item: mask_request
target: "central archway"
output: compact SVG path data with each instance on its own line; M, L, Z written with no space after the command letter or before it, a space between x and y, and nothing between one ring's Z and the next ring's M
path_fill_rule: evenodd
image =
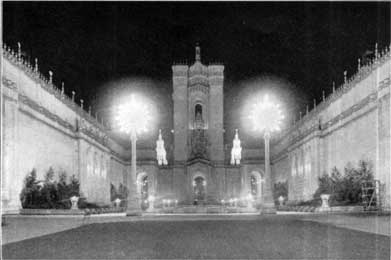
M198 175L193 178L193 204L196 205L201 205L205 204L206 200L206 181L205 177Z
M145 210L149 208L149 202L148 198L149 198L150 181L146 172L142 172L137 175L137 192L140 199L140 206L142 210Z
M254 205L255 206L262 202L263 198L264 187L264 183L265 181L263 177L263 173L262 171L254 170L256 171L252 171L250 175L249 192L251 195L253 199Z

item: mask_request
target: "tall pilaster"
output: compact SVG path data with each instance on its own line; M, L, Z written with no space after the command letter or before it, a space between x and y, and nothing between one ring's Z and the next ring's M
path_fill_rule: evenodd
M209 92L210 93L209 100L209 128L210 152L210 156L211 160L216 161L224 161L224 140L223 109L224 105L223 96L224 72L224 65L208 65Z
M20 190L16 188L20 186L17 182L20 176L19 184L21 184L25 176L21 176L18 170L17 146L18 142L18 131L19 127L18 122L18 109L19 105L17 84L2 77L1 87L2 97L1 101L2 109L2 130L1 134L2 156L1 166L2 174L1 192L2 204L2 212L5 213L18 212L20 207L19 194Z
M380 199L381 207L385 210L391 210L391 194L390 190L391 184L390 170L391 166L391 94L390 96L391 88L391 84L389 80L378 84L377 115L377 147L376 174L375 179L380 180Z
M173 91L174 119L174 161L186 161L188 153L187 148L188 123L187 112L188 108L187 105L187 101L188 69L188 65L172 65L173 75Z

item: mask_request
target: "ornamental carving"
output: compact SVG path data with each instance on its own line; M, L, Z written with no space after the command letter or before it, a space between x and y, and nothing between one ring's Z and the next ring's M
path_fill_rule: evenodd
M192 131L191 140L191 157L194 158L202 158L206 159L208 158L207 151L208 142L207 138L206 131L202 129L197 129Z

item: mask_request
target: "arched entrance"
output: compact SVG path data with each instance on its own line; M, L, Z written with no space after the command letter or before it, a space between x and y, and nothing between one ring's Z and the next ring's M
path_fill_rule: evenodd
M251 195L253 200L254 206L255 206L262 202L262 197L264 182L264 180L261 173L258 171L252 171L250 175L249 192Z
M253 197L257 197L258 195L258 186L256 177L253 175L251 175L250 182L250 188L251 194Z
M149 203L148 199L149 195L149 190L148 176L144 176L142 179L141 184L141 206L142 210L145 210L149 208Z
M147 174L144 171L143 173L139 173L137 177L137 192L140 199L140 206L142 210L145 210L149 208L149 202L148 197L149 199L149 189L151 188L149 184L151 182L150 181Z
M206 197L206 182L205 178L201 176L198 176L193 179L193 198L194 196L193 204L196 205L202 205L205 203Z

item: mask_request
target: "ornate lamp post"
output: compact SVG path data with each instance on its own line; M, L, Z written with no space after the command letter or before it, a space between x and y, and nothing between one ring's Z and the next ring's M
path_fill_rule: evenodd
M138 200L136 185L136 147L137 135L143 132L147 132L147 127L150 120L150 114L147 105L143 103L139 100L132 94L129 101L125 103L118 106L116 116L116 120L121 131L125 133L130 135L131 143L131 172L127 179L127 184L129 191L127 201L127 209L126 211L127 215L141 215L141 209Z
M268 96L266 94L263 99L257 103L253 105L252 109L250 113L250 118L253 122L254 131L255 130L263 132L265 143L265 180L266 184L265 187L263 204L264 208L264 213L275 213L275 208L272 193L271 168L270 170L270 145L269 145L271 133L275 131L279 131L280 129L281 122L284 117L278 104L276 104L270 101Z

